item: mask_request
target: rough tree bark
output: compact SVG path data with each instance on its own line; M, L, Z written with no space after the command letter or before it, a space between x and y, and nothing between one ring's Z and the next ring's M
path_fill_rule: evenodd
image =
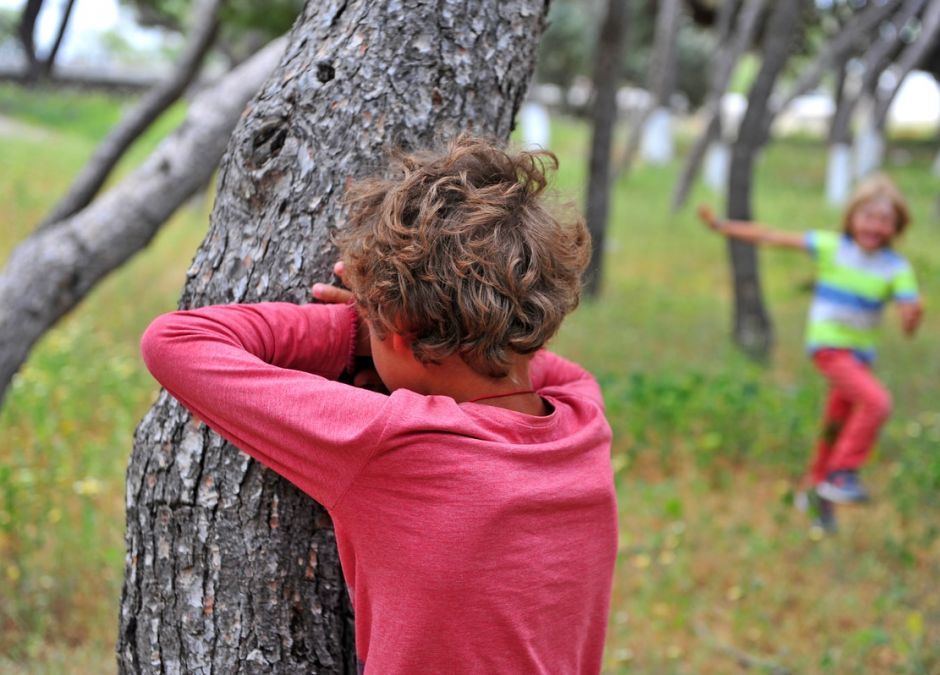
M671 123L669 119L669 100L675 88L677 56L677 37L682 10L681 0L662 0L658 5L654 35L654 41L647 79L647 90L653 95L650 105L645 109L631 129L623 155L616 172L619 177L628 171L632 165L636 154L643 144L648 143L648 134L671 133L668 128ZM663 164L660 157L650 157L644 148L644 157ZM653 129L650 128L654 117L657 118Z
M594 298L599 294L602 280L604 243L609 214L610 182L610 159L614 127L617 117L616 91L621 69L627 22L627 4L625 0L608 0L606 13L600 28L593 73L594 99L592 114L592 135L586 203L586 222L592 237L592 256L586 275L585 292Z
M216 36L218 28L218 11L224 0L199 0L194 10L192 26L187 44L172 74L147 92L134 108L129 111L98 146L92 156L72 183L67 193L55 206L38 227L46 227L72 215L89 204L126 151L147 128L180 97L195 77Z
M136 170L86 208L71 217L32 234L14 249L0 275L0 402L16 370L21 366L35 342L60 318L78 304L101 279L143 247L181 204L209 181L246 102L258 89L273 69L284 46L283 39L271 45L193 100L183 124L157 147L153 154Z
M781 0L775 4L768 23L761 67L749 93L747 110L741 124L738 137L733 147L728 190L728 217L737 220L752 220L751 191L755 158L758 151L767 140L771 118L769 111L769 101L775 82L791 54L801 26L801 14L804 0ZM735 301L733 327L734 339L740 348L755 359L766 360L769 356L773 340L772 324L762 298L757 255L754 245L729 239L729 256L732 272Z
M763 13L766 0L748 0L739 13L733 29L734 39L731 39L732 31L729 20L727 29L719 31L716 50L712 60L713 66L710 81L710 87L703 107L705 112L705 123L703 131L696 140L687 157L681 174L673 193L672 208L675 212L683 206L709 146L715 142L721 142L721 101L728 87L734 68L744 53L752 44L759 24L758 20ZM734 4L730 0L726 0L723 9Z
M190 268L181 307L264 300L307 301L311 282L328 278L335 255L329 236L343 221L341 198L350 178L381 167L386 145L425 146L437 137L467 130L506 139L527 87L547 9L545 0L407 0L379 3L369 0L311 0L293 29L285 57L235 131L220 172L218 193L209 231ZM127 476L127 552L118 649L121 672L212 672L355 673L351 609L342 583L331 524L325 511L291 485L223 442L164 392L139 426Z

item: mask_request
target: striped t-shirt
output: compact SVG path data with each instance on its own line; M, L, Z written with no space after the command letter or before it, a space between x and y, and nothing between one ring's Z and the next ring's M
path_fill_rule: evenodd
M852 350L862 361L871 362L875 357L876 331L884 304L891 299L900 302L914 302L918 296L916 281L911 266L907 260L889 248L869 253L860 247L848 235L824 231L811 231L806 234L806 247L815 258L817 266L815 293L810 311L807 332L807 346L810 352L826 348L843 348Z

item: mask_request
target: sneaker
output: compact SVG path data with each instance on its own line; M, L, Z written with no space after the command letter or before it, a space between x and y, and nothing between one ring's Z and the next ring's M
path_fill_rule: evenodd
M794 504L799 511L809 514L813 519L811 528L820 530L822 534L835 534L838 530L834 503L820 496L814 491L799 491L794 498Z
M869 495L861 483L856 470L838 470L829 473L826 480L817 485L816 492L820 498L837 503L859 503L868 501Z

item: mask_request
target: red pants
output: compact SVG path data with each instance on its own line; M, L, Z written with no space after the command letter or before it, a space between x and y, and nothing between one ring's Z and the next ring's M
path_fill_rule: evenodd
M890 415L892 404L890 394L872 373L869 367L856 358L851 351L842 349L825 349L815 353L813 357L814 364L828 381L830 389L825 409L823 427L810 472L815 483L822 482L830 471L844 469L858 469L867 458L876 440L881 427Z

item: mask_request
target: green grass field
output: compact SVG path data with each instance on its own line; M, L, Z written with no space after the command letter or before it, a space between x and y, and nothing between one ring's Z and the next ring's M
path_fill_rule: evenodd
M586 364L602 382L615 435L614 456L621 511L621 544L607 652L607 673L730 673L747 659L758 673L779 666L800 673L940 673L940 395L940 311L929 312L917 340L901 339L894 316L887 316L879 371L895 395L895 412L865 476L877 499L869 508L840 510L841 532L819 539L792 506L793 489L809 456L824 390L802 351L801 332L810 295L811 263L795 252L761 252L766 296L775 321L777 345L769 367L752 365L728 343L731 295L724 242L697 224L689 209L671 216L667 202L679 166L638 169L615 186L604 295L579 307L554 342L555 349ZM85 303L45 337L15 380L0 416L0 672L110 672L123 566L124 474L134 428L158 391L137 355L137 338L153 315L174 308L192 254L205 234L209 199L186 205L148 249L103 283ZM1 260L52 205L126 102L100 97L30 94L0 86L0 113L26 125L2 138L0 195L7 211L0 238ZM826 156L820 143L796 139L770 146L758 165L754 206L757 219L790 229L836 227L839 215L821 202ZM928 171L934 148L912 141L893 145L886 168L910 198L916 222L901 246L917 269L929 309L940 306L940 225L936 208L937 180ZM583 124L558 120L553 143L562 163L556 184L562 199L582 198L588 136ZM138 160L181 115L176 109L135 149L129 163ZM691 199L720 206L724 201L700 188Z

